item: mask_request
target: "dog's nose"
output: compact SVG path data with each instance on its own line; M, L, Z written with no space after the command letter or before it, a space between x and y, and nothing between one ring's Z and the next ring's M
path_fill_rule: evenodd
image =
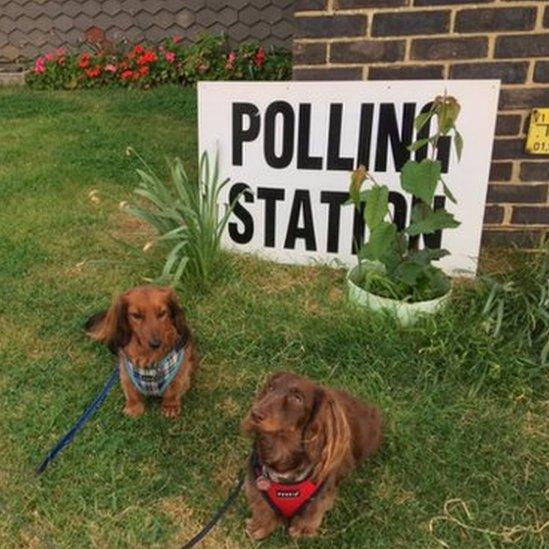
M265 418L266 417L264 413L261 411L256 409L252 409L251 413L252 419L256 422L262 422Z
M149 343L150 348L154 350L158 349L161 345L161 341L160 340L155 338L150 340Z

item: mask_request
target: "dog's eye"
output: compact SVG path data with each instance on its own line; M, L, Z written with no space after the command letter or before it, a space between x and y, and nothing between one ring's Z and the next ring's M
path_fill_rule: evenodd
M165 310L161 310L163 311L158 312L157 317L160 319L165 317L167 313Z
M135 313L130 313L130 315L133 319L138 320L140 320L144 317L139 313L133 312Z
M301 394L296 392L295 392L291 394L291 396L296 402L301 403L303 402L303 398Z

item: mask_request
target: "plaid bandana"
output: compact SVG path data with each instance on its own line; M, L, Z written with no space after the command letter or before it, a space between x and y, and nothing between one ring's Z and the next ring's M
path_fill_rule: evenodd
M128 375L135 388L142 394L148 396L160 396L164 393L179 371L184 360L184 348L176 348L160 361L146 368L140 368L132 364L128 357L121 352L120 359L125 368Z

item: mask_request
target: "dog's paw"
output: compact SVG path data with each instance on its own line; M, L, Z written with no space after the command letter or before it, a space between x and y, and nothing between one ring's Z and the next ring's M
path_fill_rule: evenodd
M254 519L250 518L246 520L246 526L245 530L247 535L255 541L258 541L264 539L272 533L273 529L257 523Z
M317 533L317 528L311 526L306 524L292 524L288 530L289 535L293 538L310 537L314 537Z
M145 411L145 407L143 403L139 403L137 404L131 404L133 405L126 404L123 411L125 415L131 418L136 419L143 415L144 411Z
M178 402L177 404L172 403L166 404L168 403L163 403L161 407L161 411L163 416L169 419L173 419L177 418L180 414L181 406Z

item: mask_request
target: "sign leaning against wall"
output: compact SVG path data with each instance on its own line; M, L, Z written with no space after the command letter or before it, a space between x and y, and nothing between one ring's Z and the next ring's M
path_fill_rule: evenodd
M459 228L428 236L422 245L447 248L451 254L440 261L440 266L449 274L466 271L475 273L479 248L498 103L499 80L456 81L441 81L236 83L232 82L201 82L198 86L199 130L199 152L208 151L211 157L218 151L221 175L231 179L221 199L226 204L243 191L224 236L223 247L244 252L252 252L279 262L302 264L317 262L356 265L353 242L363 236L365 230L360 216L353 206L346 205L351 171L363 163L380 184L388 184L393 221L398 224L408 224L411 211L411 196L402 193L399 183L400 170L412 153L419 161L428 153L425 149L410 153L406 148L416 137L413 122L418 113L429 109L431 99L445 92L456 97L461 105L459 128L465 143L460 163L449 142L441 143L439 155L444 179L457 200L457 205L446 203L442 193L435 197L434 208L445 206L461 223ZM429 128L424 127L420 136L429 134Z

